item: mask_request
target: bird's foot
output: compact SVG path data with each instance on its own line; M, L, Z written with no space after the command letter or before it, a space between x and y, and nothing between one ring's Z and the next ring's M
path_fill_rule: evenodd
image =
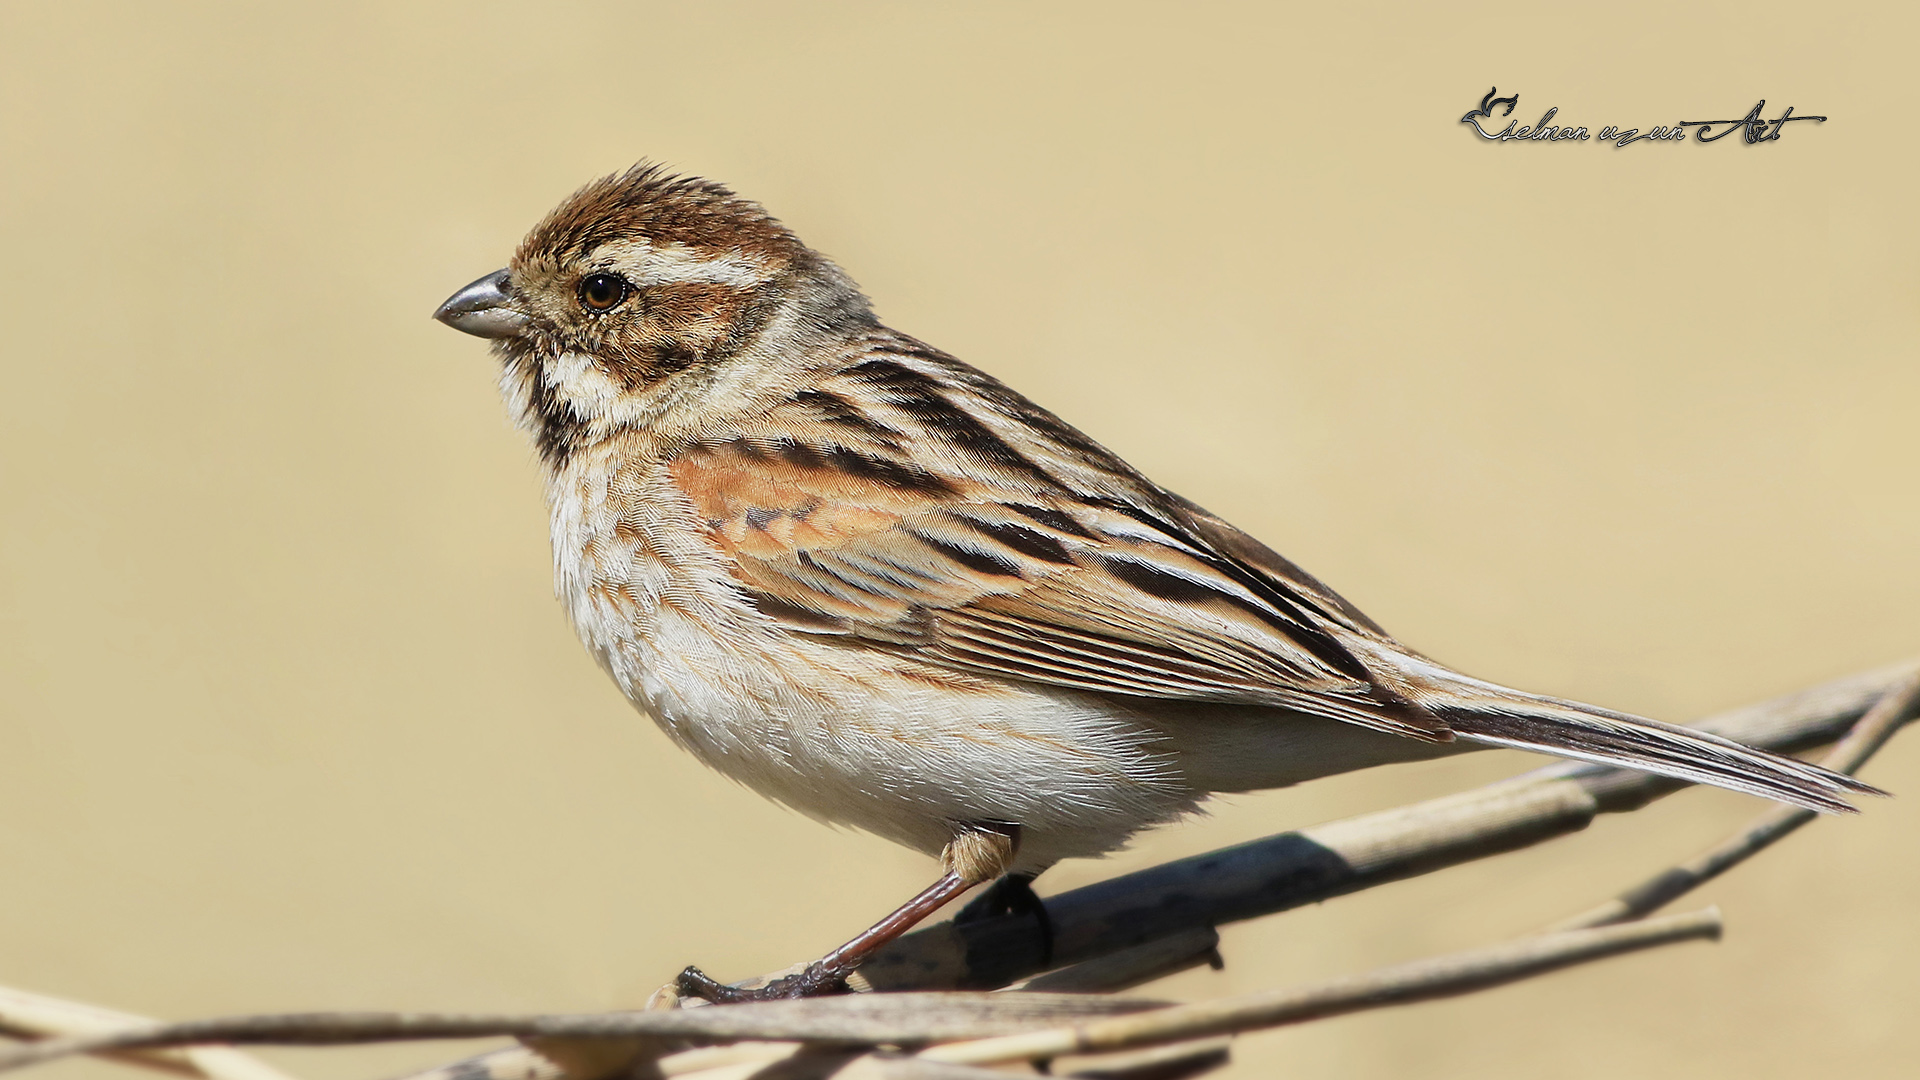
M785 1000L847 993L850 989L846 981L847 973L835 971L817 961L796 974L784 976L757 987L742 987L718 982L694 966L686 967L675 980L675 990L683 997L698 997L715 1004L729 1004L758 1001Z
M1040 942L1042 968L1052 965L1054 939L1052 922L1043 901L1031 887L1035 874L1009 873L1002 876L961 909L954 919L955 925L965 925L1004 916L1029 915L1034 919Z
M759 987L745 987L722 984L693 967L686 968L675 981L675 990L681 997L699 997L715 1004L804 998L851 992L847 980L874 954L932 913L999 869L1004 861L970 878L950 868L940 879L876 924L797 973L776 978ZM1007 842L1005 854L1011 854L1012 844Z

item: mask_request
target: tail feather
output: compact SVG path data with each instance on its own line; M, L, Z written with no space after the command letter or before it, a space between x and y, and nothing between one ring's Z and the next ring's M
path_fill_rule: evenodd
M1453 688L1438 701L1423 702L1460 737L1482 743L1538 751L1576 759L1630 768L1761 796L1824 813L1857 812L1844 796L1851 794L1885 795L1882 791L1845 774L1702 732L1580 703L1531 695L1473 681L1473 685Z

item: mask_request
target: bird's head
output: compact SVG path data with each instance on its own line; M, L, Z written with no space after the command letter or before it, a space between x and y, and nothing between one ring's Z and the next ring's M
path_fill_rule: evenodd
M550 462L594 429L633 423L687 392L744 379L781 357L803 354L809 339L873 321L867 301L836 266L807 247L761 207L708 180L681 177L645 164L586 185L548 214L524 239L508 267L475 281L442 303L434 317L457 329L491 339L506 365L503 385L511 404Z

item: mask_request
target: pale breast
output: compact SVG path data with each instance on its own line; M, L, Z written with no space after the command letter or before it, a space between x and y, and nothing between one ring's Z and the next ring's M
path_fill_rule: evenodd
M1142 826L1172 819L1193 806L1201 794L1183 782L1165 736L1095 695L960 674L870 646L808 637L781 626L748 603L691 503L642 449L612 441L575 456L550 488L557 588L583 641L628 697L703 762L768 796L818 818L859 827L934 854L962 821L1020 822L1029 831L1028 855L1047 860L1109 851Z

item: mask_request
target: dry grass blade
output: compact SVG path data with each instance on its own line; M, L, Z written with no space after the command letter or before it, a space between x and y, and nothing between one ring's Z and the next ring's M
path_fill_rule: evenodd
M1362 1010L1416 1002L1477 991L1610 956L1684 941L1718 939L1722 925L1717 911L1710 910L1617 926L1533 936L1483 949L1404 964L1313 985L1160 1009L1131 1016L934 1047L917 1055L925 1059L959 1064L984 1065L1122 1050L1290 1024Z
M157 1022L149 1018L0 986L0 1034L31 1040L92 1035L148 1027ZM223 1046L136 1051L112 1054L115 1060L178 1075L204 1077L208 1080L293 1080L287 1074L252 1056Z
M1735 835L1692 858L1649 879L1606 902L1552 926L1551 930L1566 930L1607 925L1641 918L1722 874L1813 820L1817 814L1797 807L1781 806L1768 810ZM1902 727L1920 712L1920 669L1890 688L1819 763L1838 772L1854 773Z

